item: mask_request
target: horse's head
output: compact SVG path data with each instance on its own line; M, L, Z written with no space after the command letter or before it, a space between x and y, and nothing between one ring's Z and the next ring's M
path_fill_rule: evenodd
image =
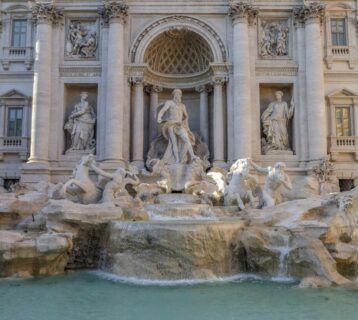
M239 174L243 176L247 176L249 173L249 163L248 159L238 159L231 168L230 171L233 174Z
M92 154L88 154L90 155L86 155L81 158L80 165L84 166L89 167L91 163L93 163L95 160L95 156Z

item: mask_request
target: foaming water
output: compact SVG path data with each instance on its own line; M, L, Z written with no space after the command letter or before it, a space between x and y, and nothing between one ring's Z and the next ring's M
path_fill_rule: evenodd
M154 213L149 210L148 209L148 213L150 220L155 221L188 221L193 220L198 221L196 220L203 221L216 221L220 220L215 216L213 215L201 216L203 215L183 216L167 216Z
M248 273L237 274L232 276L225 277L221 277L206 279L189 279L167 280L151 279L147 279L117 275L107 272L97 270L95 271L89 271L89 273L93 274L105 280L127 284L130 284L142 286L192 286L206 284L215 284L235 282L256 281L269 281L287 283L293 283L297 281L293 278L285 277L279 277L269 278L261 276L256 274Z
M270 281L274 282L283 283L296 283L299 281L295 278L286 276L274 276L276 277L272 277L271 276Z

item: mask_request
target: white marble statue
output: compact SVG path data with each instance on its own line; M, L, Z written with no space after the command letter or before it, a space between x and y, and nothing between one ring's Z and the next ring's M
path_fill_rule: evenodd
M176 163L184 164L188 162L188 160L192 161L199 158L194 153L193 146L195 143L195 139L194 134L190 131L188 121L188 114L185 106L182 102L182 91L176 88L173 92L173 100L168 100L159 111L157 120L159 124L163 123L162 129L162 133L168 143L165 153L162 159L166 164L178 164Z
M71 57L76 58L76 57L83 58L95 58L97 50L97 33L95 30L96 24L92 23L80 22L71 22L68 29L67 37L66 54Z
M86 151L93 152L95 147L94 131L94 127L96 122L96 117L93 109L87 101L88 95L87 91L80 94L80 102L75 105L73 111L69 117L68 121L65 125L65 129L70 133L71 139L71 146L69 151Z
M82 158L76 167L73 173L73 177L64 184L62 188L61 193L65 198L68 198L68 195L77 199L78 202L82 204L90 204L97 203L100 199L102 191L96 186L95 182L90 179L89 172L90 168L94 161L94 155L90 154L82 157Z
M267 174L264 188L262 193L261 206L262 208L269 207L280 204L282 201L282 193L281 188L284 187L289 190L292 190L292 185L291 181L289 177L285 172L286 165L281 162L276 163L273 168L270 166L266 168L261 167L256 164L250 159L250 163L258 172Z
M289 31L288 27L287 27L280 24L277 27L278 33L277 31L276 46L276 52L277 56L284 56L288 55L288 31Z
M101 202L104 203L109 202L113 202L118 194L126 191L126 186L130 185L137 186L140 182L139 178L135 175L121 167L118 168L114 173L110 173L100 169L93 160L90 167L100 176L109 180L105 185L102 196Z
M276 101L270 103L267 109L263 113L261 117L262 122L263 130L265 137L262 148L265 155L271 151L290 151L288 129L288 124L289 120L293 117L295 105L292 98L290 108L288 105L283 99L283 95L284 95L282 91L278 91L275 93Z
M247 203L250 207L254 207L255 200L254 193L258 186L258 182L254 176L250 175L249 171L250 167L250 161L247 159L239 159L232 165L228 174L228 178L229 182L225 189L224 201L224 205L229 206L236 205L242 210L244 210Z

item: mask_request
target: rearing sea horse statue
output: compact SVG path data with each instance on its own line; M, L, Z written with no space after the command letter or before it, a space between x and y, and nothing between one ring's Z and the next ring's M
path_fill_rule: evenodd
M79 163L76 167L74 171L73 177L62 186L62 193L66 199L70 195L77 198L79 203L84 204L91 204L96 203L100 200L102 192L90 178L89 175L90 166L94 161L94 155L90 154L82 157Z

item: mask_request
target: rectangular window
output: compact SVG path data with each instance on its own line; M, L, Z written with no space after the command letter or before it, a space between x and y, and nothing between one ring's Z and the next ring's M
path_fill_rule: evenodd
M27 24L27 19L16 19L18 20L13 20L12 40L12 46L15 47L26 47Z
M347 46L346 27L345 19L332 19L331 22L332 43L333 46Z
M23 108L19 107L13 108L13 107L8 109L8 117L7 132L7 136L10 137L21 137L22 135L22 130L23 112Z
M336 107L336 135L339 136L350 136L352 135L351 116L351 109L348 105L344 107Z

